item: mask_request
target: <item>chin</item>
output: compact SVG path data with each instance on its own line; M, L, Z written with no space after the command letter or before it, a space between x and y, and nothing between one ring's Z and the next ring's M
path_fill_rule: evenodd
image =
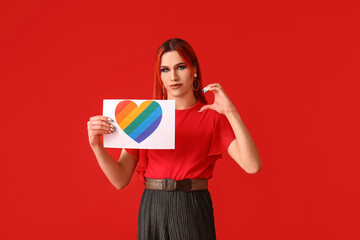
M193 90L191 86L191 89L190 89L187 91L184 89L169 89L167 92L168 95L174 97L178 98L180 97L184 97L189 94L188 92L191 92L192 94Z

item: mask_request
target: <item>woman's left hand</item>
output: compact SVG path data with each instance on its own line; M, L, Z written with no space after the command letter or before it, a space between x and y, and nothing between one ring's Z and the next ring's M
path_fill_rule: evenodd
M199 112L201 112L210 109L217 111L218 113L225 114L229 113L236 112L236 109L226 94L224 90L219 83L212 83L214 84L210 84L203 89L204 93L208 91L212 91L214 94L215 100L214 98L214 103L210 105L206 105L201 108Z

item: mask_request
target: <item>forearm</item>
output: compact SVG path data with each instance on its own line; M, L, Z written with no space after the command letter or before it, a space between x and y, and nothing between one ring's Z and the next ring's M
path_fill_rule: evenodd
M250 134L237 111L235 111L225 114L231 126L236 137L236 140L238 152L236 154L238 157L238 159L235 159L239 165L243 167L247 172L252 173L260 171L262 167L262 164L255 144Z
M102 170L111 183L118 189L122 189L123 188L128 184L129 180L124 171L123 167L111 157L107 151L101 146L92 147L92 148L95 155L99 165Z

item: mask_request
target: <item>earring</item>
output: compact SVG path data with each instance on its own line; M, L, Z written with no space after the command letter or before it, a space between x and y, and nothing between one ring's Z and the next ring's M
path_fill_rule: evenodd
M200 85L200 84L199 80L195 77L193 81L193 90L196 91L199 89ZM197 79L198 84L197 82L197 87L195 90L194 86L194 83ZM196 75L196 74L195 73L195 75Z

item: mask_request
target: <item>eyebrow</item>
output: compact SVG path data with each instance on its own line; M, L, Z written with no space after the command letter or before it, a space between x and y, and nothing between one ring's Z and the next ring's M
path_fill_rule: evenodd
M175 65L176 66L183 64L186 64L183 62L181 62ZM163 65L162 64L161 68L164 67L168 67Z

